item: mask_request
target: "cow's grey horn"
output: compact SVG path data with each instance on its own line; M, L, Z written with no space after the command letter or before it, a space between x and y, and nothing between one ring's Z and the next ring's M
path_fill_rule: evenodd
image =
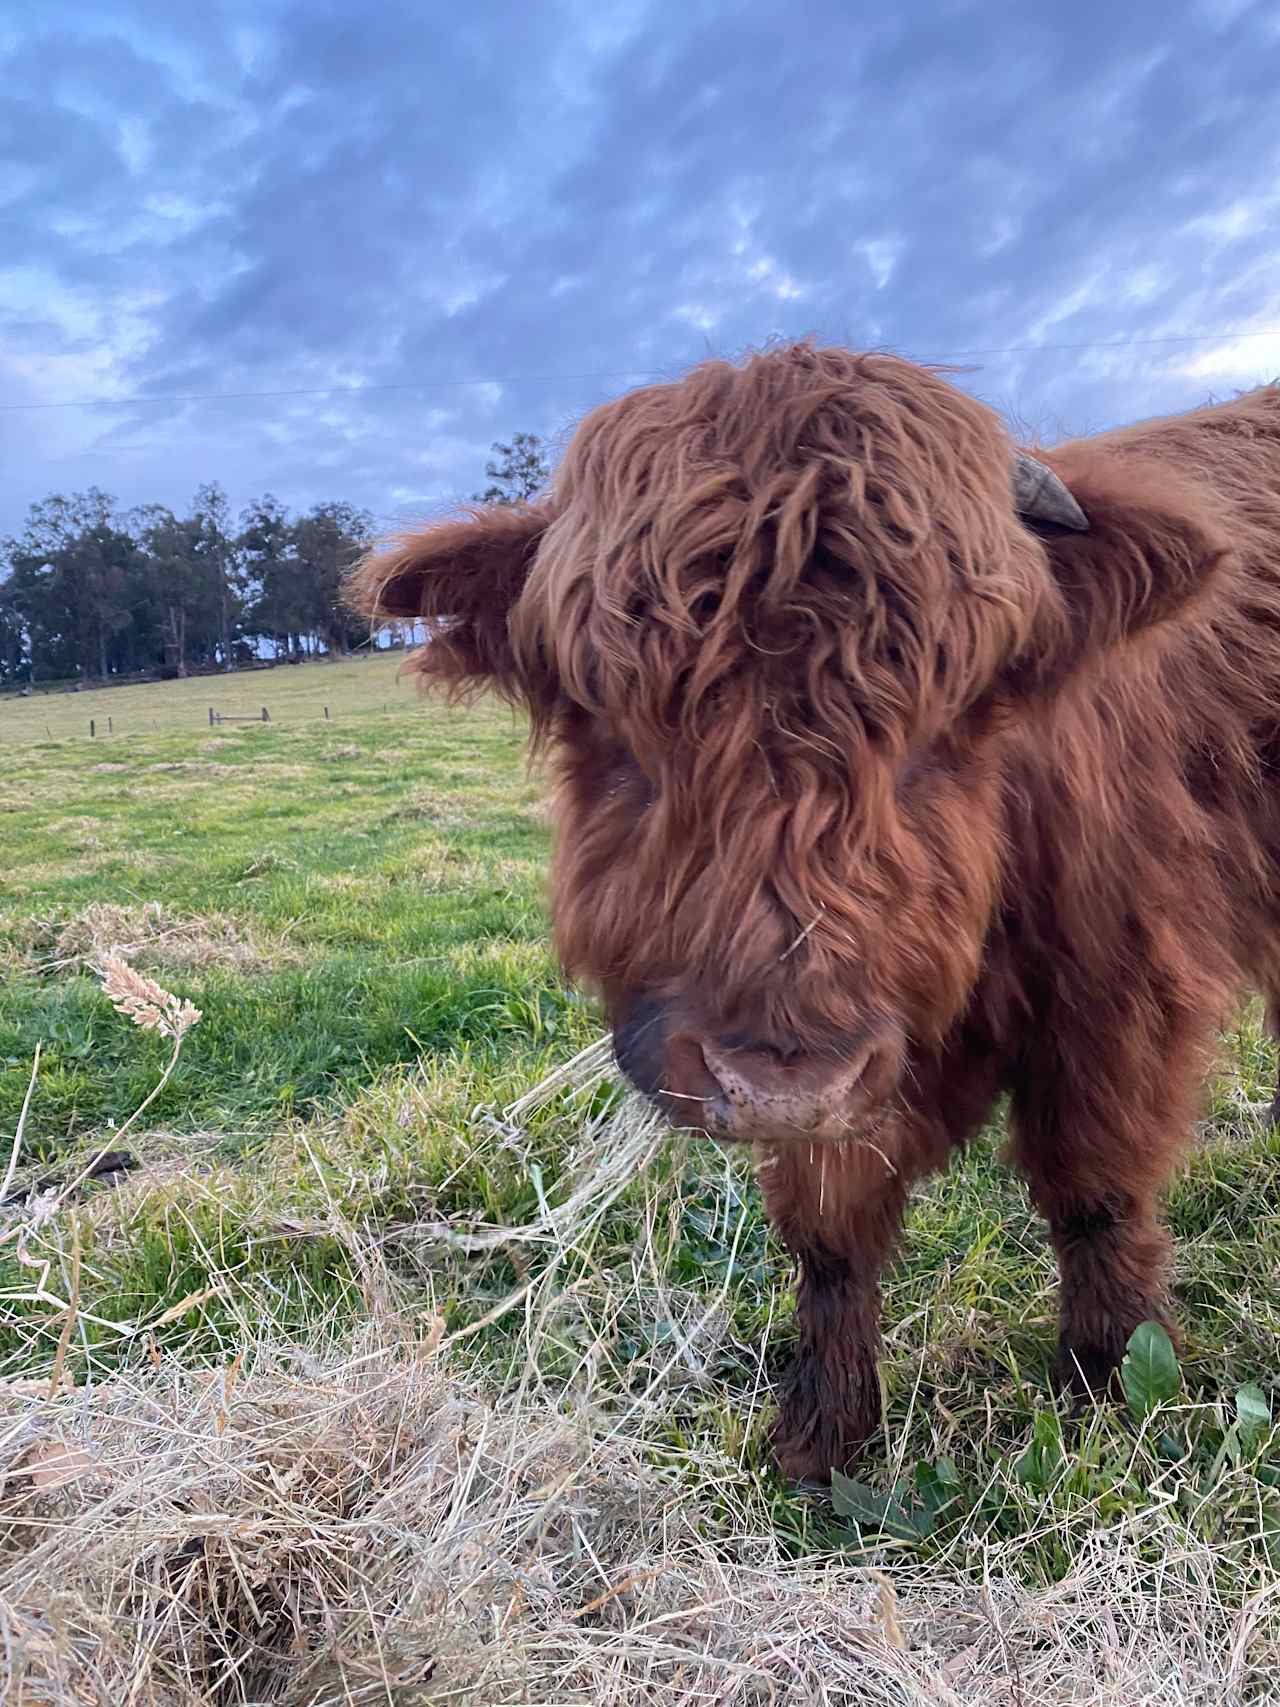
M1084 513L1064 483L1043 463L1025 452L1019 451L1014 454L1013 489L1017 512L1027 519L1050 523L1077 531L1087 531L1089 524Z

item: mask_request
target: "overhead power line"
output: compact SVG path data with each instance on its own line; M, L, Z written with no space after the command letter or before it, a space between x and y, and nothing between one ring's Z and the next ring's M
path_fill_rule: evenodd
M103 406L129 406L150 404L349 395L440 389L570 382L619 378L659 377L661 370L645 369L622 369L593 373L472 378L457 380L434 379L402 382L219 392L203 392L176 394L144 394L118 398L106 396L50 401L0 404L0 412Z
M147 405L336 396L354 396L417 391L568 383L625 378L663 378L669 370L625 368L598 372L482 377L455 380L433 379L385 383L168 394L143 394L124 397L99 396L71 399L0 404L0 412L46 411L87 407L130 407ZM988 356L1133 349L1143 347L1280 338L1280 327L1104 341L1038 344L980 348L917 357L921 362L948 363Z
M1280 337L1280 326L1276 328L1166 336L1108 341L1026 345L960 351L947 355L918 357L922 361L947 362L979 356L1009 354L1034 354L1053 351L1119 350L1149 346Z

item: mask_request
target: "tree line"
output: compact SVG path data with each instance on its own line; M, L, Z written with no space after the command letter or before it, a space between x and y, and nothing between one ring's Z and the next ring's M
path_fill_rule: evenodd
M122 511L112 496L96 488L69 496L56 494L32 504L20 535L0 541L0 688L140 675L184 676L195 670L234 668L265 657L283 660L346 653L369 641L369 630L342 604L342 584L351 567L376 537L370 513L341 501L323 502L296 516L270 494L253 501L235 518L225 491L216 483L201 484L184 514L158 504ZM489 485L475 501L508 503L532 496L546 484L549 472L538 436L518 432L510 443L496 443L486 469Z

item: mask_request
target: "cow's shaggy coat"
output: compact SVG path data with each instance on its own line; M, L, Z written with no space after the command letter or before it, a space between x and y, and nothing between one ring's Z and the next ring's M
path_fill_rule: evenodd
M789 1472L818 1476L848 1461L878 1423L878 1284L912 1184L975 1134L1001 1092L1010 1094L1011 1151L1049 1225L1061 1269L1060 1377L1081 1391L1104 1384L1138 1321L1165 1313L1166 1242L1156 1200L1189 1136L1216 1032L1244 986L1280 992L1280 388L1039 452L1083 510L1088 530L1071 532L1015 513L1006 429L940 374L896 359L794 345L635 392L597 410L582 424L544 503L483 511L409 535L362 566L353 593L363 608L432 624L415 668L447 689L491 688L526 707L558 773L553 919L564 964L603 992L625 1070L682 1123L757 1142L767 1209L799 1264L799 1350L777 1421L776 1450Z

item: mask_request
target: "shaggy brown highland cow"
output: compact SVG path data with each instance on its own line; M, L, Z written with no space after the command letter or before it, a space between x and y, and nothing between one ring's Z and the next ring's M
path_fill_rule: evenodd
M913 1183L976 1133L1001 1092L1010 1095L1011 1151L1047 1221L1061 1269L1060 1379L1081 1394L1105 1385L1136 1323L1165 1313L1166 1244L1157 1198L1187 1141L1218 1028L1245 985L1280 994L1280 388L1036 453L1015 450L997 417L934 372L894 358L800 345L699 369L599 408L582 423L544 503L483 511L412 534L360 567L353 596L368 612L427 619L435 634L415 668L449 690L491 689L526 708L558 775L552 900L563 963L603 994L623 1070L680 1124L757 1146L767 1210L798 1264L799 1349L776 1422L776 1454L794 1476L821 1476L849 1461L878 1424L878 1283Z

